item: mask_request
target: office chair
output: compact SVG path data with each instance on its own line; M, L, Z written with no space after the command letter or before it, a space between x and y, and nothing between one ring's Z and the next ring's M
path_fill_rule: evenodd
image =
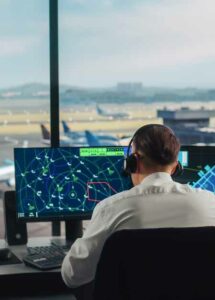
M178 228L156 229L123 230L115 233L106 241L97 268L94 289L94 300L171 300L202 300L215 299L215 227L199 227L197 228Z

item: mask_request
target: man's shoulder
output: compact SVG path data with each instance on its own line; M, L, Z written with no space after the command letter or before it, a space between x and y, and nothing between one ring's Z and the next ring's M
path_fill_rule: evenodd
M189 198L190 197L196 199L204 199L215 200L215 196L214 192L205 189L194 187L188 184L180 184L178 183L175 185L176 191L177 189L176 194L178 190L180 193L185 194L183 195Z
M212 199L215 200L215 196L213 192L199 188L192 187L191 185L178 183L176 182L171 182L169 183L168 184L168 188L167 186L163 186L162 188L154 186L149 186L145 187L141 185L141 184L134 187L129 190L123 191L114 195L110 196L98 203L96 208L100 210L101 209L107 209L108 207L117 206L117 204L122 205L122 203L127 203L126 200L137 197L141 195L147 195L149 194L149 190L151 191L155 189L155 188L159 190L159 195L162 189L165 193L176 194L181 194L181 196L189 197L192 195L191 199L192 198Z
M203 189L199 187L194 187L188 184L184 184L176 183L175 185L176 189L178 188L179 190L183 192L183 191L188 194L190 194L190 193L197 196L202 197L207 197L215 199L215 194L211 191L204 189Z
M99 208L104 208L108 206L110 206L119 202L120 203L125 199L130 198L136 196L137 196L137 187L133 187L133 188L118 193L106 198L98 203L97 206Z
M199 188L193 188L193 190L195 193L203 195L214 198L215 200L215 196L214 192L207 190Z

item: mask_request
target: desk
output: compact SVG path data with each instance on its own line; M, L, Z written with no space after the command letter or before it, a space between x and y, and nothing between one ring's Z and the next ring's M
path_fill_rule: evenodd
M0 299L19 299L23 298L30 299L68 299L72 300L72 295L74 291L65 286L61 277L60 269L55 269L48 271L41 271L26 265L23 262L18 264L6 265L0 265ZM50 245L51 238L42 238L31 238L28 242L28 246L39 246ZM25 245L20 245L18 246L9 246L10 249L21 261L23 257L27 253L27 249ZM4 243L4 241L0 240L1 247Z

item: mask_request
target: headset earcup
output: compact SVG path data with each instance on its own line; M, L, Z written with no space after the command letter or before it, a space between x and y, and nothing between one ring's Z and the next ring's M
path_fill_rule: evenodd
M125 157L124 172L128 174L135 173L137 169L137 158L135 154L133 154L129 155L126 159Z

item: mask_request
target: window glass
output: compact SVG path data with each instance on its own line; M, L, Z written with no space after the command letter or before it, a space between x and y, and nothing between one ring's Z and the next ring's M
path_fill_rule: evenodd
M61 134L61 145L68 145L92 144L96 141L102 144L111 143L111 137L116 138L116 143L127 143L134 132L137 128L147 123L163 123L173 128L183 144L215 144L215 67L215 43L214 39L215 17L215 4L213 0L133 0L60 0L59 5L60 104ZM102 138L103 135L109 136L110 140Z
M50 104L49 87L49 0L1 0L0 5L0 110L0 204L0 238L4 237L3 214L3 194L5 190L14 189L13 147L32 147L49 146L49 141L47 132L43 130L46 135L42 136L41 126L45 126L49 131L49 123L50 117L49 108ZM47 225L41 224L30 225L30 235L40 234L45 234Z

